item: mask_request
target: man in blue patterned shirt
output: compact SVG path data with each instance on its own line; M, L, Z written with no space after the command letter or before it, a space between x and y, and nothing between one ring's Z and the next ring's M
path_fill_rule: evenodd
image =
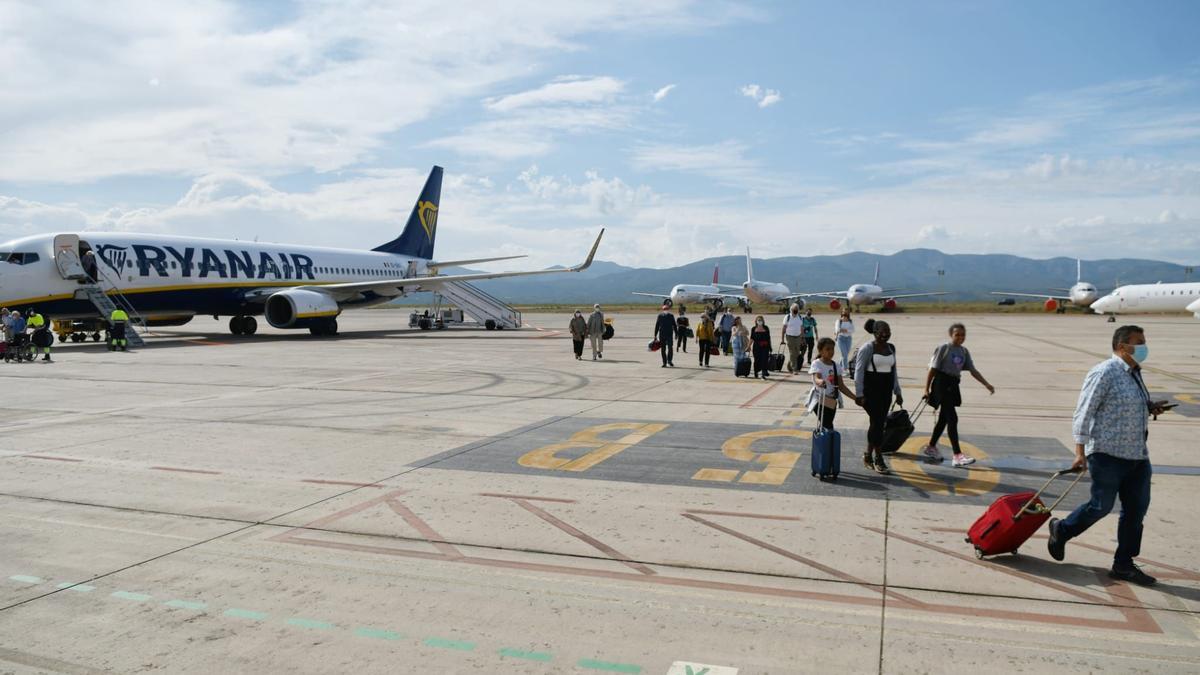
M1117 545L1110 577L1146 586L1153 585L1157 580L1142 571L1132 562L1140 553L1144 517L1150 502L1152 470L1147 451L1148 417L1164 412L1165 401L1152 402L1142 378L1140 364L1148 355L1144 331L1140 327L1129 325L1116 329L1112 341L1113 356L1090 370L1084 381L1073 420L1075 459L1072 468L1089 470L1091 477L1091 499L1062 520L1050 519L1048 551L1055 560L1064 560L1066 542L1081 534L1109 513L1119 496L1121 503Z

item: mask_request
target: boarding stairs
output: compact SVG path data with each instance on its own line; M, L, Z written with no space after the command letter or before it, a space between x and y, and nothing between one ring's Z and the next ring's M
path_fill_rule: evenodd
M126 326L126 339L129 344L135 346L144 346L144 341L132 324L138 323L144 326L145 322L125 296L121 294L113 277L97 265L95 270L101 278L95 280L91 279L84 270L77 251L78 238L71 235L66 236L60 235L55 242L55 262L64 279L80 282L80 286L74 293L75 299L87 299L98 311L102 319L108 320L117 307L123 309L130 318ZM106 292L102 286L102 282L107 282L112 291Z
M521 313L476 286L466 282L449 282L441 285L437 292L439 296L460 309L479 323L489 329L519 328L524 324ZM437 305L442 303L438 298Z
M125 336L127 341L131 346L139 347L145 344L144 340L134 327L134 323L140 323L144 325L144 321L129 302L125 296L115 291L110 295L104 291L98 283L90 283L83 286L75 292L77 299L81 293L94 305L105 320L111 317L112 313L119 305L131 319L126 323Z

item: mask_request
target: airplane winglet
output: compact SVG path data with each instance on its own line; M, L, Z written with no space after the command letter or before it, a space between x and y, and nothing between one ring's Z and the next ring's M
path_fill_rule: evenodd
M569 268L569 271L574 272L580 272L586 270L592 263L596 254L606 228L602 228L593 245L585 261L580 265Z

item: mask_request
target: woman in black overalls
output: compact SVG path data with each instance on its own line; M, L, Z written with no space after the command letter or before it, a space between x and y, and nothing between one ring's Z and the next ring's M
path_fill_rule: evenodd
M895 349L889 342L891 336L890 327L885 321L876 321L873 327L874 341L863 345L860 349L857 357L855 375L857 396L856 403L864 408L869 417L868 444L863 456L864 467L886 475L889 471L883 457L882 448L884 426L891 406L893 393L897 404L904 405L897 374Z

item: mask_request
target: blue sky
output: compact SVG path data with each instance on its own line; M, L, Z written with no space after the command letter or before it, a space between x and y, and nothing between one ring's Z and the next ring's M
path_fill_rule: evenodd
M751 247L761 257L930 247L952 252L1002 252L1033 256L1146 257L1189 263L1200 261L1200 40L1200 4L1192 2L967 2L753 3L664 0L589 2L574 2L238 3L227 2L74 4L0 3L0 239L47 231L115 229L368 247L394 237L432 163L447 168L438 243L441 257L529 252L533 266L573 262L601 225L610 228L601 257L629 265L668 266Z

